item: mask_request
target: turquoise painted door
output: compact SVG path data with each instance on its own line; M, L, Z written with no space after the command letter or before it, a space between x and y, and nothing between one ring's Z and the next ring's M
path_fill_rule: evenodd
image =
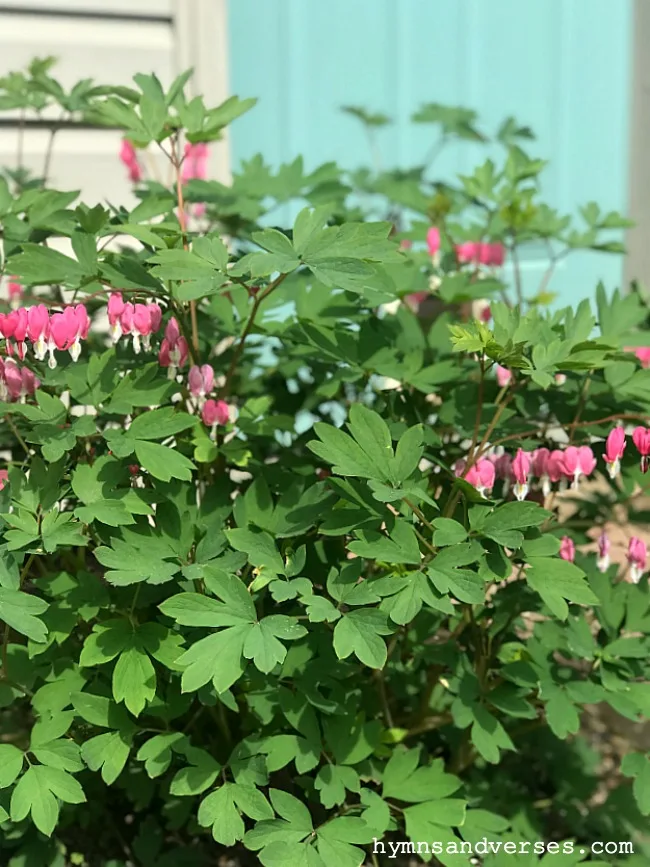
M232 127L233 164L260 152L274 166L303 154L308 169L332 159L349 168L369 163L370 156L362 128L355 119L340 112L341 105L360 105L393 117L397 123L379 131L379 145L385 165L406 167L421 162L432 142L431 128L409 124L409 115L424 102L438 102L473 107L479 114L482 128L493 133L508 114L533 128L538 137L532 153L551 161L544 175L544 194L550 203L568 213L592 199L604 208L625 211L627 195L629 105L632 40L632 0L385 0L230 0L229 13L231 89L240 96L259 96L259 105ZM611 288L621 285L622 259L598 253L575 254L563 261L550 285L564 303L592 295L598 279ZM469 144L442 152L435 173L444 177L469 170L488 155L486 150ZM521 264L527 286L537 285L544 267L541 250L529 249Z

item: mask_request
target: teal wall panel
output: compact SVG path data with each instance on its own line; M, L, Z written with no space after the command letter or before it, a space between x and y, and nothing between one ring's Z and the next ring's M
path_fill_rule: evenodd
M572 213L581 204L594 199L604 208L626 211L632 53L632 0L326 0L231 0L229 7L231 89L240 96L259 96L259 105L232 127L233 164L260 152L273 166L302 154L309 168L333 159L350 168L369 163L370 153L360 124L339 111L343 104L360 105L393 116L396 125L379 131L378 140L384 165L405 167L421 161L433 141L432 129L409 124L409 116L421 103L436 101L475 108L486 131L494 132L504 117L511 114L537 132L534 153L551 161L544 175L544 195L554 205ZM621 285L622 259L595 254L574 254L559 268L550 287L566 302L590 296L599 278L610 288ZM486 149L463 144L443 151L435 166L435 174L448 177L468 170L487 155ZM543 270L540 252L531 249L523 262L526 282L532 289Z

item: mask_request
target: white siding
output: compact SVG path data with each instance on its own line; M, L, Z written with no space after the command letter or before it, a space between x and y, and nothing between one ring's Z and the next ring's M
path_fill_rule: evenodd
M191 65L198 69L194 89L205 93L207 101L217 103L227 96L226 68L222 49L217 66L210 60L218 43L225 49L225 7L221 0L16 0L7 3L0 0L0 75L24 68L32 58L54 55L60 60L52 74L67 88L82 78L92 78L99 84L133 85L132 76L138 72L155 72L165 87L178 72ZM120 135L117 131L67 128L57 132L49 175L49 184L60 189L81 189L84 198L90 205L101 200L123 205L133 201L125 171L118 158ZM49 131L27 123L23 135L23 163L33 171L42 172ZM18 119L15 113L0 111L0 165L15 166L19 147ZM222 144L213 148L212 174L221 179L228 174L228 153ZM163 181L163 165L154 153L145 160Z
M21 11L29 9L53 13L71 13L108 14L156 17L172 17L174 9L174 0L10 0L1 4L4 9ZM190 4L194 0L185 0Z

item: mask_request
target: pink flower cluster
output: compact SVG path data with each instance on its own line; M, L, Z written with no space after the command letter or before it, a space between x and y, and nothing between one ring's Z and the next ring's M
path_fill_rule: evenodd
M190 393L196 400L197 406L201 408L201 418L205 425L211 428L211 435L213 439L216 435L216 426L223 426L232 420L233 410L225 400L206 399L214 387L215 381L214 370L208 363L199 367L195 365L190 370L188 376L188 389Z
M28 396L32 396L40 384L40 381L31 370L25 367L20 367L12 358L4 359L0 358L0 400L12 402L18 400L23 401Z
M111 338L115 344L124 336L132 336L134 353L139 354L143 345L147 352L150 348L151 335L159 330L162 319L162 311L158 303L140 303L124 302L121 292L112 292L109 296L107 307Z
M207 162L209 154L209 149L207 143L186 143L184 151L184 157L182 171L182 182L185 183L192 179L198 179L205 180L207 176Z
M468 242L455 245L456 256L459 263L471 263L494 267L501 267L505 260L505 249L502 243ZM440 230L433 225L427 232L426 241L429 254L435 258L441 248L441 239Z
M138 160L136 149L130 140L123 138L120 153L120 159L127 169L129 180L133 183L139 183L142 179L142 170Z
M574 490L578 487L580 477L590 475L596 467L596 459L591 448L586 446L578 447L570 446L563 450L558 449L551 451L544 447L528 453L519 448L514 458L506 453L500 455L492 454L476 462L464 476L466 480L477 488L482 495L493 488L496 478L504 481L508 486L514 482L513 491L517 499L521 501L527 497L532 479L537 477L544 495L550 493L552 483L571 480ZM456 476L463 476L466 464L464 460L456 463L455 472Z
M184 151L184 157L182 169L182 182L184 184L193 179L205 180L207 178L209 149L207 144L199 142L194 144L186 143ZM193 212L195 217L200 217L204 215L206 208L205 203L199 203L193 206Z
M503 245L499 243L465 242L460 244L456 245L455 249L457 258L460 263L471 263L494 267L499 267L503 266L505 259L505 249Z
M63 311L51 314L45 305L41 304L27 308L21 307L8 314L0 314L0 337L6 340L6 351L10 357L15 353L21 361L27 352L26 339L31 342L34 355L41 362L49 352L49 367L53 369L57 366L54 350L67 350L74 361L78 360L81 350L80 341L87 337L90 324L90 318L83 304L67 306Z
M632 535L628 544L627 556L630 572L630 580L637 585L647 568L647 559L648 553L646 543L638 537ZM597 567L602 574L608 571L610 564L610 553L611 543L605 531L603 531L598 540ZM559 556L569 562L574 562L576 553L576 547L574 542L570 537L565 535L561 540Z
M577 489L582 476L588 477L596 468L597 460L590 446L570 446L563 449L550 450L544 447L528 452L520 448L513 457L506 453L489 455L478 460L467 469L467 461L461 458L454 467L455 476L463 478L477 489L482 496L491 491L497 479L504 481L504 494L512 483L515 497L520 501L527 498L533 478L537 479L542 493L546 496L550 493L552 483L565 484L570 481L573 489ZM621 461L627 445L626 432L620 427L614 427L606 438L604 454L604 460L609 476L613 479L619 474ZM639 426L633 432L632 439L640 455L642 472L647 472L650 462L650 428Z

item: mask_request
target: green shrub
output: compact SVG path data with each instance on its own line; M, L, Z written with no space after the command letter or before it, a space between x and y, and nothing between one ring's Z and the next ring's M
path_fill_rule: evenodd
M496 136L499 156L454 184L432 181L428 164L411 171L346 172L330 164L306 175L300 159L274 173L259 157L244 165L229 186L205 179L206 146L254 102L233 98L215 109L184 97L185 74L165 93L154 76L136 76L136 90L81 83L67 94L51 76L50 62L35 62L28 71L1 81L0 107L41 113L54 103L72 121L82 118L124 130L123 160L140 204L133 209L85 204L17 166L0 177L3 268L13 307L2 314L2 446L7 469L0 476L0 616L3 621L0 687L0 862L14 867L214 865L222 852L271 867L353 867L391 863L400 841L438 843L446 850L421 856L444 865L472 864L466 847L486 838L504 851L479 857L487 867L530 867L554 840L542 864L647 863L650 757L634 749L603 776L605 743L580 731L582 708L598 704L635 723L649 716L650 605L643 541L630 528L627 567L610 557L606 523L645 524L645 456L650 452L647 308L640 294L598 291L575 309L548 308L550 275L556 262L576 248L619 252L624 218L585 206L581 230L539 200L542 163L521 149L532 133L509 119ZM473 113L429 104L414 119L438 127L441 144L483 140ZM520 279L519 250L530 243L550 246L549 269L532 298ZM170 187L144 177L139 155L144 148L164 151L175 179ZM634 857L587 855L593 842L629 840ZM300 211L290 230L271 225L286 202ZM372 131L382 118L350 108ZM504 278L503 257L513 273L514 297Z

